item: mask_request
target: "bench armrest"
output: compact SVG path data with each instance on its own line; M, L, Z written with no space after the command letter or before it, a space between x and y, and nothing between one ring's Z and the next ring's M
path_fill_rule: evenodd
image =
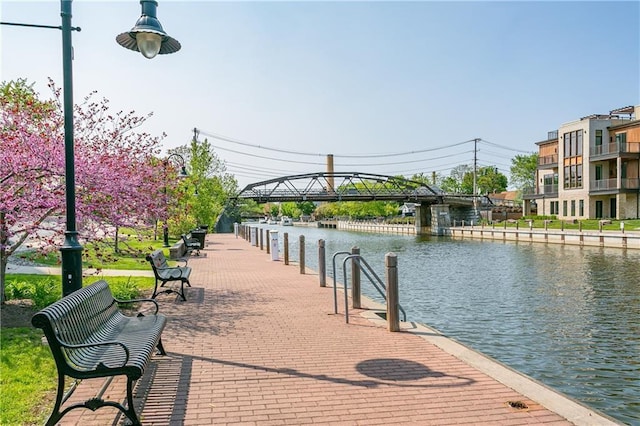
M184 262L184 266L187 266L189 259L188 257L180 257L182 258L172 259L178 262Z
M137 303L148 302L152 302L155 306L155 310L152 314L157 314L159 311L159 306L157 301L153 299L145 298L126 300L121 300L117 299L113 298L118 304Z
M169 267L167 268L157 268L158 271L169 271L170 273L170 277L173 278L181 278L182 276L182 271L180 267ZM176 272L179 274L174 274L174 272Z
M120 346L124 351L125 355L125 359L122 365L115 367L111 367L107 366L102 363L99 364L106 368L113 368L124 367L128 363L130 356L129 350L125 344L121 342L115 341L106 341L93 343L83 344L70 344L62 340L56 335L57 342L63 347L67 349L77 349L97 347L104 346Z

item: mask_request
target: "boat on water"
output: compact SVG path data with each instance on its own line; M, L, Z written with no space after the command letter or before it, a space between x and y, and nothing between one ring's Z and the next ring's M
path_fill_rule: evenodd
M293 226L293 222L292 219L287 216L283 216L281 219L281 226Z

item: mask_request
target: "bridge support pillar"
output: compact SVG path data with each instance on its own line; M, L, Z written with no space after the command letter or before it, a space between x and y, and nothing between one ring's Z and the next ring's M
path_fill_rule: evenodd
M448 229L451 225L451 219L450 204L434 204L430 206L431 208L431 235L448 235Z
M432 212L430 206L426 204L416 204L415 217L415 225L416 235L424 235L429 234L432 224Z

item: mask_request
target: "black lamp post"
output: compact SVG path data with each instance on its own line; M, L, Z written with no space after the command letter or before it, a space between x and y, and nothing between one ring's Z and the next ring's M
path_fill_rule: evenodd
M165 167L170 162L171 158L175 157L178 161L180 167L180 171L177 178L184 178L188 176L186 169L185 161L181 154L173 153L169 155L165 161ZM165 248L170 246L169 243L169 233L167 221L168 219L168 202L165 198L165 203L167 210L165 213L165 217L163 225L163 244ZM167 196L167 189L165 186L165 197Z
M58 29L62 30L63 82L64 131L65 161L66 221L65 241L61 247L62 267L62 289L64 297L82 287L82 247L79 242L76 226L74 141L73 107L72 44L72 31L80 31L80 27L72 27L71 23L72 13L72 0L60 0L61 8L61 26L55 26L1 22L2 25L9 25L42 28ZM141 0L142 10L142 15L130 32L118 35L116 39L119 44L129 49L142 52L144 56L150 59L158 54L165 54L177 52L181 47L180 43L166 34L156 17L157 0Z

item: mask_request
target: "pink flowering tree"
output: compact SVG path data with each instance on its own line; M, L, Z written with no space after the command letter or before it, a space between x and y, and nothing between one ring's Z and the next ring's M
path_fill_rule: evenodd
M4 301L4 280L8 257L27 243L31 249L42 251L59 249L64 231L65 198L64 193L64 150L63 117L59 90L50 82L53 98L49 100L41 100L31 86L23 80L0 84L0 212L4 218L1 248L0 270L1 300ZM93 92L75 107L75 127L76 212L81 242L86 242L116 237L118 227L148 224L165 215L164 189L166 173L157 163L161 139L137 130L149 116L139 116L132 112L111 113L107 99L97 100Z

